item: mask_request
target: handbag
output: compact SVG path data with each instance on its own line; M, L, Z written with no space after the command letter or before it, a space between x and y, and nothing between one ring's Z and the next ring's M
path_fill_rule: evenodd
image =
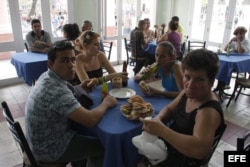
M85 89L84 89L79 85L75 86L74 87L74 94L75 96L82 106L88 109L89 108L93 105L93 101L92 99L86 91Z
M82 106L88 109L93 105L93 101L92 99L86 91L87 90L83 89L80 85L72 86L68 81L67 86L67 87L71 90L78 101Z

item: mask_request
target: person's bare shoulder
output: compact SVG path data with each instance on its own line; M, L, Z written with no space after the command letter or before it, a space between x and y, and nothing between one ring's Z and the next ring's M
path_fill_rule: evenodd
M98 59L101 60L107 59L107 58L104 52L99 51L99 53L97 55Z

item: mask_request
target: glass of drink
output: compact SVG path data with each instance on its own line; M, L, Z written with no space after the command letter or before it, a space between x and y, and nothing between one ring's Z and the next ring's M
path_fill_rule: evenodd
M112 86L115 88L121 88L122 86L122 78L118 77L114 77L116 78L113 78L111 82L112 82Z

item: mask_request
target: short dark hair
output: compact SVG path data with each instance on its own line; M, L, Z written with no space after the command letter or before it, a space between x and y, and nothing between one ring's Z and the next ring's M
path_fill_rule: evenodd
M240 33L240 34L244 34L248 31L247 30L246 28L242 26L238 26L234 31L234 33L232 34L236 35Z
M31 24L32 27L34 25L32 24L39 23L41 24L41 21L38 19L32 19Z
M72 42L65 40L60 40L62 41L57 41L53 43L50 47L49 51L48 52L48 60L52 61L53 63L56 59L57 55L56 53L61 51L70 50L74 50L74 46Z
M179 17L177 16L173 16L171 20L174 21L179 21Z
M139 20L138 25L139 28L146 24L147 23L143 20Z
M206 49L196 49L198 50L193 50L188 53L183 59L182 62L182 66L183 70L187 69L200 70L205 70L210 81L214 81L219 68L219 59L216 53L213 52Z
M89 26L89 30L93 30L92 22L89 20L84 20L83 23L87 24Z
M168 25L171 30L176 31L178 28L178 23L172 20L172 21L169 22L169 25Z
M65 24L63 27L63 32L66 32L67 36L66 38L69 40L75 40L80 34L80 30L78 24L76 23L71 24L69 23L70 24Z

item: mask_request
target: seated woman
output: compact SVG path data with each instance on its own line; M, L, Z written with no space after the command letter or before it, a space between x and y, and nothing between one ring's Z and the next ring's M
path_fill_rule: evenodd
M168 150L168 156L166 160L159 164L159 166L167 166L176 167L182 166L189 167L190 162L197 166L201 165L201 160L208 156L214 141L215 136L222 133L224 129L224 119L222 107L217 97L211 89L213 85L219 66L219 60L217 55L210 51L203 49L198 49L190 52L185 56L182 62L182 66L184 73L183 84L184 82L184 88L176 98L168 105L163 108L156 117L151 120L141 119L140 120L143 124L143 129L147 132L163 139L166 143ZM170 120L171 119L174 121L170 127L165 126L165 123Z
M118 74L108 60L106 56L103 52L100 51L99 38L100 35L92 31L87 30L89 31L84 31L76 41L76 47L77 49L82 51L82 53L77 56L76 61L76 70L78 77L79 78L81 82L87 79L93 78L97 78L99 82L99 85L102 81L103 75L103 68L105 68L109 74L105 76L106 80L111 80L115 77L120 77L124 80L127 80L127 73L123 72L119 72Z
M228 43L225 47L224 50L227 51L229 50L237 53L241 53L250 54L250 44L249 40L245 37L245 35L247 31L248 30L244 27L240 26L235 29L233 34L235 35Z
M181 62L177 60L176 61L176 56L174 47L173 46L170 42L165 41L160 43L159 43L156 49L155 57L156 61L157 62L159 67L158 71L160 76L162 80L162 85L165 90L166 91L162 91L154 88L148 85L148 89L142 89L143 93L149 96L158 95L162 95L171 98L175 98L183 88L183 81L182 83L183 75L182 71ZM150 65L146 68L141 70L134 78L137 82L143 79L143 75L148 71L150 70Z
M159 43L163 41L168 41L173 44L173 45L175 49L177 54L177 58L182 57L181 47L182 43L181 33L177 32L178 27L178 23L174 21L170 21L168 25L169 29L168 27L168 32L167 32L156 42Z
M143 30L144 38L146 42L149 41L147 42L153 41L154 37L154 31L150 29L150 22L149 18L145 18L144 20L146 24L146 28Z

